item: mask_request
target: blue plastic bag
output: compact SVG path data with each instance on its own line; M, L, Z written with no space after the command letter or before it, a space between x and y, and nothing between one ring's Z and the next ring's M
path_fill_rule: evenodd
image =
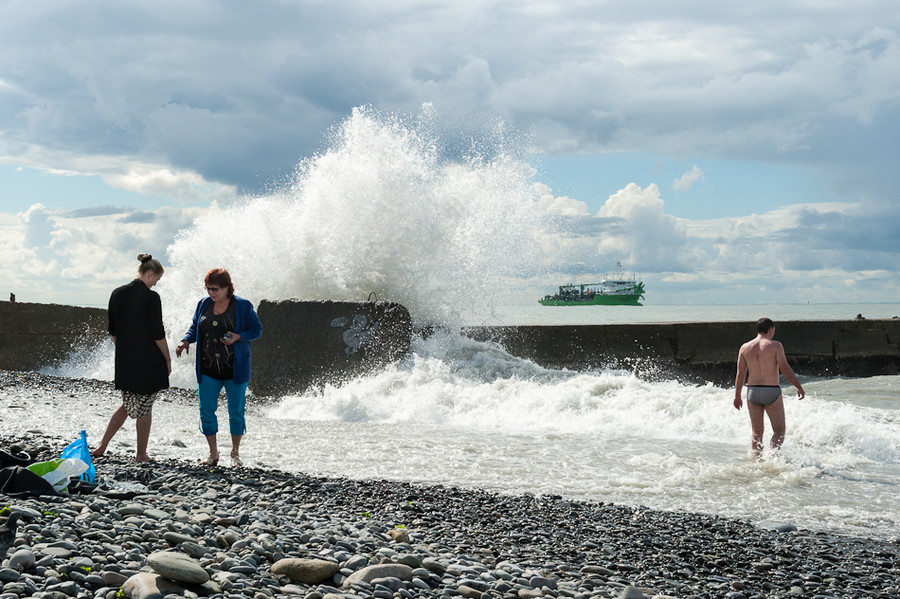
M96 473L95 468L92 462L90 451L88 447L85 430L81 430L79 438L65 447L60 458L73 458L80 459L88 465L88 469L80 477L80 479L91 483L94 482Z

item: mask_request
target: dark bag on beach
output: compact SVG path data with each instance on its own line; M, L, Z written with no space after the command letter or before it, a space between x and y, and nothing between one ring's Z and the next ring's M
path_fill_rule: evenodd
M0 492L11 495L18 494L27 494L39 496L46 495L57 495L56 491L50 483L40 476L22 466L14 466L0 469Z
M4 468L12 466L26 466L32 463L34 461L29 454L23 451L17 454L12 454L4 450L0 450L0 468Z

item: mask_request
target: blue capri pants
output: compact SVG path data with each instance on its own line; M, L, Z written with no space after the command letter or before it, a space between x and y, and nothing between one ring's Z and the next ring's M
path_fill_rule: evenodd
M218 423L216 415L216 411L221 390L225 388L229 417L229 426L230 434L234 436L244 435L246 431L245 413L246 391L249 382L235 383L233 379L223 380L201 375L198 392L200 408L200 430L204 436L215 435L218 431Z

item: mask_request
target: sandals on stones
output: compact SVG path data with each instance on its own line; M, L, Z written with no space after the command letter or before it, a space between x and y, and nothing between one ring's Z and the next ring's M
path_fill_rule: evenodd
M239 468L243 466L242 462L239 456L232 453L231 458L231 466L235 468Z
M214 455L210 454L203 462L203 464L209 467L215 467L218 463L219 458L219 454L217 453Z

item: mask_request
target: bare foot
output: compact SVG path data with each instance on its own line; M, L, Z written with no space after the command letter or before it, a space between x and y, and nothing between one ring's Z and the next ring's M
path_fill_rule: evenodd
M138 455L135 457L135 461L138 462L150 462L153 460L146 454L141 454L143 455Z
M104 447L98 447L93 450L90 453L92 457L101 457L105 454L106 448Z

